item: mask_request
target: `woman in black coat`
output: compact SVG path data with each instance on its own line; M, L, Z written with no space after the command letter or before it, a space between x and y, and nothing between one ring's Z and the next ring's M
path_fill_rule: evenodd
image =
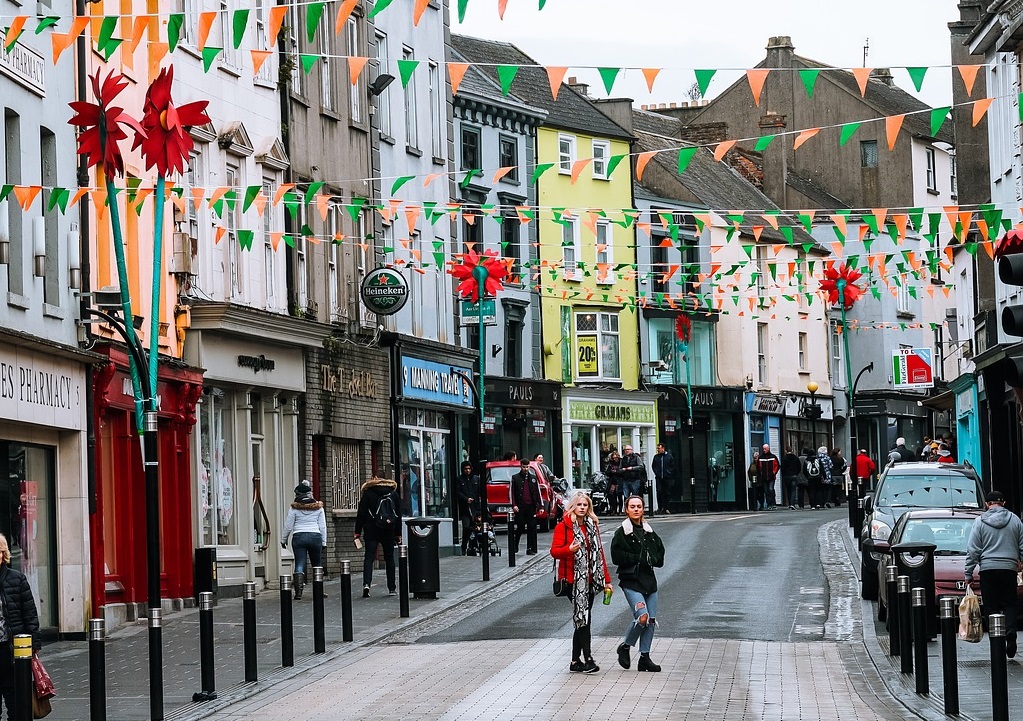
M13 651L13 640L16 635L28 634L35 636L39 628L37 612L31 589L25 575L11 567L11 555L7 539L0 533L0 696L2 703L7 709L8 718L18 718L15 699Z

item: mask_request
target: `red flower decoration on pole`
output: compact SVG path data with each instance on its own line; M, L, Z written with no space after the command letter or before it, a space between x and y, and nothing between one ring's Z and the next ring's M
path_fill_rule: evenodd
M844 285L844 309L848 311L863 294L863 290L854 283L863 276L860 272L849 267L843 263L836 268L834 264L828 264L825 273L825 277L820 283L820 289L827 293L828 301L831 305L839 305L842 300L843 290L842 286Z
M463 298L467 298L476 303L479 299L480 276L484 273L483 282L484 296L495 296L503 287L503 282L508 274L508 268L497 255L496 251L488 250L481 254L471 251L460 255L462 262L453 264L451 273L454 278L461 281L456 288L456 292Z
M124 173L123 160L117 144L126 138L125 125L132 127L138 136L144 136L146 132L141 125L121 108L109 104L128 86L128 81L122 74L112 71L102 81L99 70L90 78L97 103L77 101L69 103L75 114L68 123L80 127L78 138L78 154L87 155L89 168L103 163L105 176L109 180Z
M204 111L210 101L203 100L176 107L172 101L171 90L173 79L173 66L162 69L147 91L141 125L144 131L136 135L133 149L141 147L147 168L155 167L160 174L183 173L195 143L187 131L194 126L207 123L211 120Z
M691 337L692 327L692 322L688 315L682 315L676 316L675 325L675 331L678 340L683 343L688 343Z

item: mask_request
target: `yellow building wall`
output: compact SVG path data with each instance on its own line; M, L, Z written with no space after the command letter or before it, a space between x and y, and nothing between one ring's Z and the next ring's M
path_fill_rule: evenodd
M570 175L559 172L559 135L573 135L576 140L576 160L591 158L593 136L541 127L537 135L538 164L555 163L540 177L538 186L540 261L538 283L541 297L543 365L545 378L575 386L577 362L575 333L571 322L566 335L562 323L563 309L618 312L621 384L624 390L638 389L640 370L638 331L638 312L635 307L636 279L635 227L631 222L627 228L613 222L609 225L612 255L607 284L599 282L596 264L597 248L594 222L597 216L587 211L606 211L608 220L621 222L625 218L621 210L632 208L631 163L627 157L614 169L609 180L593 178L592 164L584 169L573 184ZM550 208L567 208L580 220L580 270L577 281L564 278L562 244L563 226L553 219ZM630 154L629 143L618 140L610 140L610 156Z

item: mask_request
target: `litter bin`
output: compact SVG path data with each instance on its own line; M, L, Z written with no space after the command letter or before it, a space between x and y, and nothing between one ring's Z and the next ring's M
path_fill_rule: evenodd
M938 611L936 599L934 558L935 544L926 542L912 541L893 545L891 549L898 575L906 575L909 579L910 589L920 587L925 589L927 616L927 630L929 638L936 638L938 631Z
M216 598L218 592L216 547L203 547L194 549L194 596L197 604L200 592L212 592Z
M423 517L406 519L409 573L409 589L415 598L436 598L440 588L439 532L440 519Z

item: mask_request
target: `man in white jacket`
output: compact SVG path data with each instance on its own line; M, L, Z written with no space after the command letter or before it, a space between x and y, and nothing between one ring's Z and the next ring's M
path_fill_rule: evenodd
M310 482L303 479L295 489L295 501L291 504L282 534L282 548L286 548L289 536L292 536L292 546L295 558L293 579L294 585L294 599L301 599L306 577L305 573L307 556L313 567L321 566L322 552L327 548L327 533L323 503L314 499Z
M987 511L974 522L968 543L965 570L965 578L968 584L972 581L974 569L979 565L980 569L979 576L983 612L986 620L991 613L1005 614L1006 622L1006 656L1013 658L1017 651L1017 572L1023 569L1023 520L1004 507L1005 497L1001 492L991 491L985 498Z

